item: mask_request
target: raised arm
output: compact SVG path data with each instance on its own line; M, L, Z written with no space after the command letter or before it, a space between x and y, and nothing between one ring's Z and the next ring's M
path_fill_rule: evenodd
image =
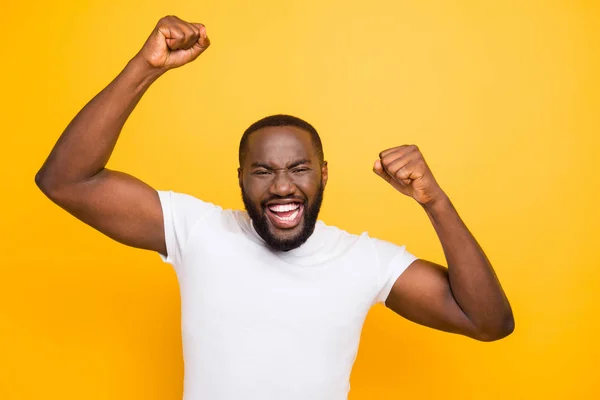
M210 44L204 25L184 22L173 15L161 19L139 52L116 78L84 107L71 122L58 140L47 159L35 177L35 182L45 195L58 205L80 220L112 238L127 245L159 252L166 255L166 251L162 211L157 192L145 183L125 173L109 170L105 168L125 122L143 95L153 82L168 70L179 67L196 59Z
M484 341L498 340L510 334L515 327L511 308L491 265L485 254L463 222L447 196L438 185L418 148L414 146L402 146L383 151L373 170L400 192L415 199L423 207L430 219L439 238L445 254L448 268L423 260L417 260L397 279L385 304L395 312L417 323L437 329L460 334Z

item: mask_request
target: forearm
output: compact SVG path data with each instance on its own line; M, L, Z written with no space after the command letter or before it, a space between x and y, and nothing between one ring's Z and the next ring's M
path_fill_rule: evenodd
M144 60L134 57L114 80L85 106L70 123L58 140L46 161L36 176L36 180L40 186L45 186L48 190L84 181L92 177L105 167L115 146L123 126L131 113L147 89L161 74L147 65Z
M481 248L460 217L448 197L444 195L441 199L424 208L431 221L440 240L447 262L450 287L455 300L481 334L488 337L504 336L512 331L514 324L511 308L489 261Z

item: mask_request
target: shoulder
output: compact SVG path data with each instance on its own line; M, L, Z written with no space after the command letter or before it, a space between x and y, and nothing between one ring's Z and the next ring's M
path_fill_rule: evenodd
M347 250L354 249L375 256L379 262L385 263L396 257L408 255L405 245L398 244L391 241L376 237L372 235L367 231L363 231L358 234L352 233L334 226L327 225L320 221L319 222L321 229L315 231L318 239L328 243L334 248Z
M179 192L171 190L156 190L164 207L168 207L175 209L191 211L198 210L207 210L222 211L221 207L212 203L203 200L191 194Z
M354 250L360 249L362 251L368 250L370 246L370 236L366 231L359 234L353 233L335 226L327 224L320 220L317 223L313 234L307 243L310 247L317 248L328 253L338 255Z
M334 244L338 244L348 246L352 246L366 244L370 244L378 239L373 238L368 231L362 231L359 233L353 233L349 231L333 225L329 225L319 219L316 225L314 236L320 240Z
M179 192L171 190L157 190L161 203L165 219L175 224L185 225L189 227L195 226L199 224L214 228L222 228L226 230L239 231L247 222L246 212L230 209L225 209L219 205L208 201L203 200L191 194Z

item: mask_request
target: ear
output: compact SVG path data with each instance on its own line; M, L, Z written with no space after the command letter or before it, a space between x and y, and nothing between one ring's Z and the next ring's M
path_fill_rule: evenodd
M238 175L238 182L241 189L242 186L242 169L240 168L237 169Z
M324 161L321 167L321 177L323 189L326 185L328 180L328 166L327 161Z

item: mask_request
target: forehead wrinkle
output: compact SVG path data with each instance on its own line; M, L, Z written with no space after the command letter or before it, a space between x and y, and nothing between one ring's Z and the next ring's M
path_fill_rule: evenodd
M311 160L307 159L298 159L294 161L291 161L285 164L285 167L281 168L278 168L274 167L272 163L266 162L266 163L258 161L251 164L251 168L263 168L272 170L281 169L289 169L293 168L297 166L304 165L309 164L307 165L312 165L312 164Z
M248 146L247 160L252 164L258 163L270 165L274 168L287 168L291 164L304 160L311 164L311 156L314 151L313 144L309 134L303 131L297 132L286 130L282 130L276 131L271 130L261 132L257 131L250 138Z

